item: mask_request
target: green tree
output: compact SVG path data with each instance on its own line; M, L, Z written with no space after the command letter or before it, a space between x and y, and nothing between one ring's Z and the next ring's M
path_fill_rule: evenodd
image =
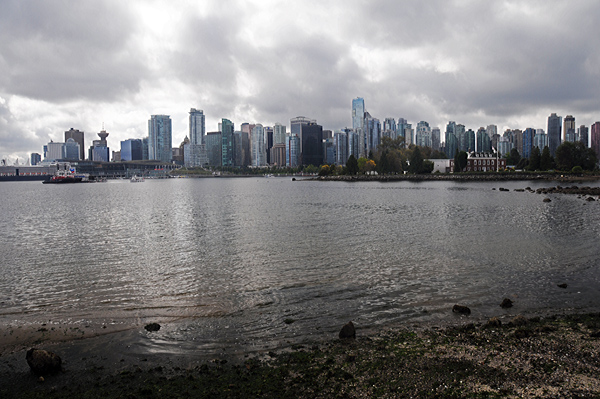
M377 165L377 172L382 175L392 172L390 163L386 151L383 151L380 156Z
M532 150L529 160L529 164L527 168L527 169L531 171L540 170L541 155L539 147L535 146Z
M412 152L410 156L410 159L408 171L410 173L416 174L424 172L423 171L423 157L420 150L418 146L417 146L412 149Z
M575 143L571 142L563 142L557 149L555 155L555 161L558 170L569 171L578 166L585 170L591 170L595 169L597 162L597 157L594 150L586 147L583 143L579 141Z
M467 165L467 160L468 156L466 152L462 151L458 151L458 149L457 149L455 154L454 161L454 172L460 172L464 171L464 170Z
M352 175L356 175L359 171L359 167L358 162L354 155L350 155L346 163L346 170L347 174Z
M545 146L542 152L540 160L540 168L538 168L542 171L546 171L552 168L553 160L550 154L549 146Z
M363 174L366 171L365 166L368 159L364 157L360 157L357 161L358 169L359 169L359 173Z
M521 156L516 148L512 148L508 156L507 157L507 165L517 165L521 159Z
M331 169L330 169L329 165L322 165L319 171L318 175L321 176L327 176L331 173Z

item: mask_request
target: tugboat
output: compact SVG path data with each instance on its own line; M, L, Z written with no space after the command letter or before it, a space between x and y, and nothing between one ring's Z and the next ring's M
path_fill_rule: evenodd
M49 179L41 182L44 184L63 184L76 183L89 182L89 175L85 174L75 174L75 170L71 168L69 163L57 163L57 170L53 176Z

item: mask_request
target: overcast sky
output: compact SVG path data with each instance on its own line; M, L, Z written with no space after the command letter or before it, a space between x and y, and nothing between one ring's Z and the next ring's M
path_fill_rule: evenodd
M191 107L205 111L207 131L216 131L221 117L236 123L289 124L290 117L305 116L316 120L326 129L336 130L351 125L351 102L354 97L364 97L367 111L382 121L387 117L404 117L414 124L423 119L443 130L450 119L473 129L495 123L501 133L507 128L546 128L548 114L575 115L577 126L600 121L600 3L596 1L545 1L431 0L401 1L372 0L234 1L50 1L0 0L0 157L23 160L51 140L64 142L64 131L70 128L84 130L87 147L105 124L110 150L120 150L120 140L147 136L147 122L151 114L168 114L173 119L173 146L178 146L188 132L188 112Z

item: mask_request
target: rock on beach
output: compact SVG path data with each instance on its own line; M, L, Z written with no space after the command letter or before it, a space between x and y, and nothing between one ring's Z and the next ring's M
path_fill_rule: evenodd
M339 338L342 339L349 339L347 338L353 339L356 337L356 333L355 328L352 322L353 321L351 321L344 325L339 333Z
M455 304L453 307L452 311L455 313L463 314L464 315L470 315L471 313L471 309L466 306Z
M62 360L59 356L52 352L34 348L32 348L26 352L26 360L32 372L37 375L44 375L57 373L61 371Z

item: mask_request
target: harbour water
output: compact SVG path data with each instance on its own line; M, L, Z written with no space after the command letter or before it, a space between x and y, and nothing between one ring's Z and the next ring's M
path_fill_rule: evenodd
M343 183L256 177L148 180L143 185L121 181L93 184L50 186L35 182L3 183L0 222L0 326L45 324L110 325L139 329L145 322L158 321L164 328L143 343L144 351L174 353L194 349L218 351L224 348L245 352L334 336L342 325L351 319L359 328L372 329L400 324L443 322L456 317L449 311L456 302L470 307L476 320L509 312L535 314L600 310L600 203L565 195L554 195L551 202L543 202L544 195L513 191L517 188L551 186L551 182L377 182ZM498 305L505 296L516 302L513 310L503 310ZM568 283L568 289L557 288L558 283Z

